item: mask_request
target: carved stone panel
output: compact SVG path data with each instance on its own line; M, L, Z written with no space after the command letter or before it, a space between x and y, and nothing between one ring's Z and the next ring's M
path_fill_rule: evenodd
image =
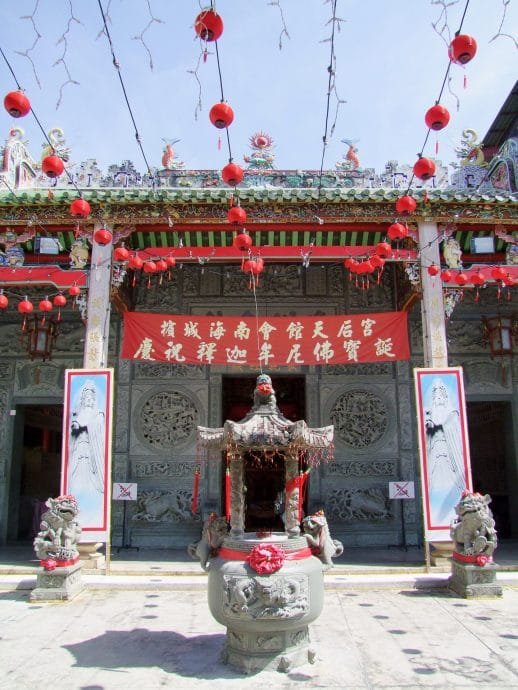
M157 490L145 490L139 493L135 511L132 517L132 521L137 522L158 523L199 522L201 519L199 514L195 514L191 513L192 491L186 489L168 490L155 489Z
M225 597L224 610L226 617L230 619L253 620L286 620L300 618L309 611L309 584L307 575L303 573L293 573L289 575L270 575L266 577L249 577L224 575L224 589Z
M142 445L155 452L161 452L182 446L195 441L196 429L200 421L200 406L191 395L177 389L163 388L159 390L155 389L141 397L135 412L135 433Z
M358 478L378 476L394 477L396 472L396 462L393 460L356 460L354 461L338 461L332 462L325 466L325 471L326 475L341 477Z
M334 424L336 437L349 447L356 449L364 449L377 443L384 435L388 427L388 412L385 402L377 393L363 389L351 389L338 397L330 411L330 420Z
M338 488L330 490L327 494L325 514L332 520L347 522L359 522L366 521L381 522L391 520L393 516L390 509L387 493L384 489L376 487L358 489Z

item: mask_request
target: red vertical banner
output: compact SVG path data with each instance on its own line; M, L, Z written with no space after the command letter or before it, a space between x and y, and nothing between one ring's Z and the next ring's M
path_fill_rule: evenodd
M227 522L230 522L231 516L231 477L229 468L227 466L225 474L225 514Z

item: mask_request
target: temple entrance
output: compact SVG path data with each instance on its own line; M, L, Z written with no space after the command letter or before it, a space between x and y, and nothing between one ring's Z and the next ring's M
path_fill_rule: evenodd
M284 525L282 519L283 505L282 500L285 478L284 456L275 452L267 457L262 453L249 453L244 458L245 487L245 530L250 531L284 531ZM253 404L253 394L257 376L253 375L245 377L229 376L223 378L222 385L223 404L222 405L223 415L222 424L226 420L241 421L251 409ZM291 421L305 418L305 378L301 376L277 376L272 375L272 383L276 394L277 404L282 414ZM222 472L222 506L224 506L224 472Z
M10 541L31 541L38 531L41 515L45 508L45 501L50 497L58 496L60 486L62 428L63 405L32 406L28 405L18 405L16 409L9 503L8 533L6 538Z
M492 500L490 507L494 517L499 538L518 537L518 510L514 507L512 498L518 492L518 481L516 469L514 465L514 454L511 403L503 401L467 402L467 416L473 484L474 491L491 494Z

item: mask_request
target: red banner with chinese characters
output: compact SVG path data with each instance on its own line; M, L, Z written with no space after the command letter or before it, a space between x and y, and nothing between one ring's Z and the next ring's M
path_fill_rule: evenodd
M144 361L159 361L203 365L208 364L261 366L265 367L307 365L326 365L352 363L409 360L409 350L406 312L388 312L357 315L322 316L256 317L172 315L137 312L125 312L124 317L124 332L121 358Z

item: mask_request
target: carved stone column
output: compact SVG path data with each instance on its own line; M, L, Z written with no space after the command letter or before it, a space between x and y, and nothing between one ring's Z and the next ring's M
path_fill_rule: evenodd
M300 536L299 513L298 509L299 503L299 493L300 489L298 486L289 491L286 491L285 502L285 529L290 538ZM298 476L299 471L298 454L290 455L285 459L285 477L286 485Z
M93 369L107 367L110 320L110 294L112 263L112 251L113 245L111 241L106 245L101 245L94 241L92 242L91 265L87 309L87 321L83 362L84 368ZM96 222L94 226L94 232L101 227L108 227L104 224Z
M423 349L425 366L441 368L448 366L448 359L446 333L446 323L443 298L442 283L439 277L433 277L429 275L427 268L433 264L440 266L440 260L437 223L424 221L418 223L419 231L419 245L421 265L421 280L423 293L422 306Z
M231 490L231 516L230 523L231 527L230 536L240 538L244 535L244 459L237 453L231 455L230 462Z

